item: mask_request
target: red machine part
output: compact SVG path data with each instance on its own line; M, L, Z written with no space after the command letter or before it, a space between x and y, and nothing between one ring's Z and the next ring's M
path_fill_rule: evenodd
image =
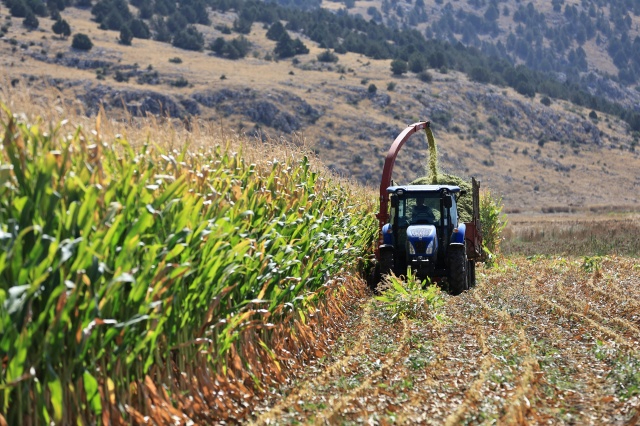
M397 155L401 148L411 135L421 130L430 131L430 122L426 121L411 124L397 136L389 150L385 160L380 187L380 210L377 216L379 223L379 242L376 249L376 258L379 258L379 246L383 243L382 228L387 222L389 218L388 209L388 204L389 198L387 193L387 189L391 184L392 173Z

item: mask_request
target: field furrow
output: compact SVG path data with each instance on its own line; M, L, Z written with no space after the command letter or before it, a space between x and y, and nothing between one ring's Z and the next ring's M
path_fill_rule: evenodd
M640 283L628 261L621 258L621 264L605 259L597 272L587 269L580 261L525 259L515 258L496 268L479 270L479 286L456 297L443 294L444 305L430 313L393 320L380 301L371 300L365 304L357 324L345 332L345 341L354 342L313 378L299 384L269 413L259 418L262 423L291 424L465 424L632 424L639 416L635 408L640 404L640 330L632 308L639 303L632 292L625 294L621 288L609 292L612 280L624 282L625 287ZM629 267L630 273L621 272L623 267Z

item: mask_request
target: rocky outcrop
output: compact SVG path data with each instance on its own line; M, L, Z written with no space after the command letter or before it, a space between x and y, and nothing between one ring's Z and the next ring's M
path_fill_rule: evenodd
M192 95L193 99L205 107L214 109L226 116L233 114L245 116L256 123L287 133L291 133L300 129L305 125L315 123L322 113L302 99L285 92L278 92L260 93L250 89L230 89L226 88L215 91L198 92Z

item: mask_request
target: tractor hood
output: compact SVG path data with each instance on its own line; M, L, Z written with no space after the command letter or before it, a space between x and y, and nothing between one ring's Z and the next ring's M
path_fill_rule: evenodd
M412 225L407 228L407 242L410 246L408 248L409 254L414 255L431 255L437 251L436 227L433 225Z

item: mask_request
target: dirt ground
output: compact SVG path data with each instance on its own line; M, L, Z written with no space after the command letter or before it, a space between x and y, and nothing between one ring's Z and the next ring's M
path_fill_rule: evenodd
M520 257L506 258L493 268L478 270L478 286L458 297L444 295L445 305L418 318L409 317L393 320L374 298L363 299L361 308L330 355L310 367L305 376L255 409L252 424L498 424L635 424L640 415L637 409L640 399L640 260L620 257L576 258L553 258L540 256L527 259Z

